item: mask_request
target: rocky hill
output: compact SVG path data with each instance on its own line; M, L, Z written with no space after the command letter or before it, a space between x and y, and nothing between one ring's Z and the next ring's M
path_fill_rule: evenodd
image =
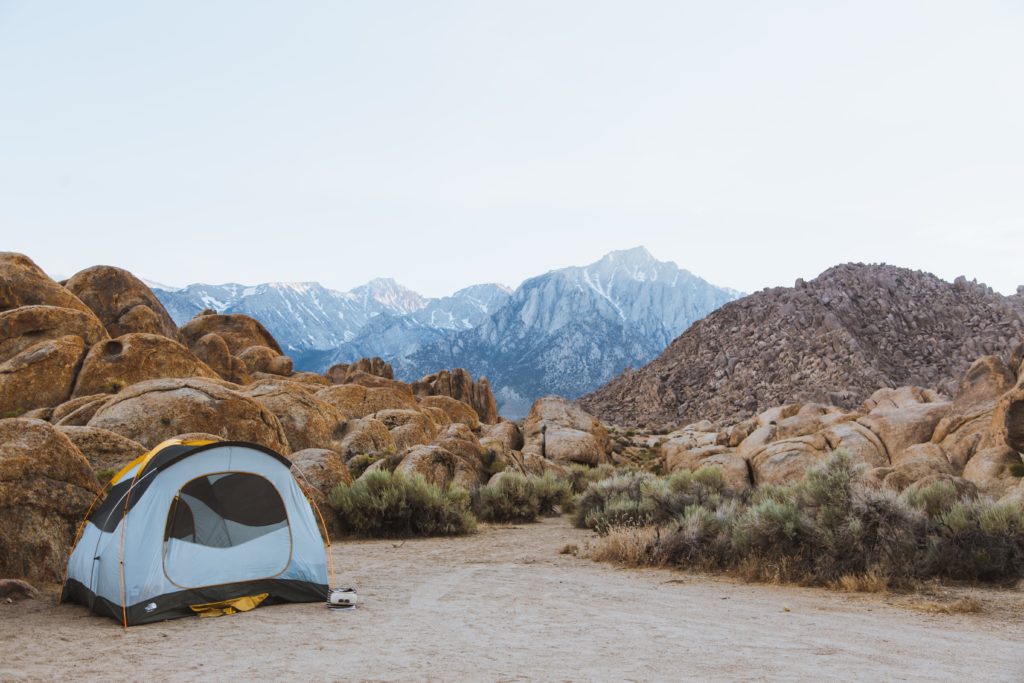
M1024 335L1024 296L1005 297L980 284L960 278L950 283L924 272L883 265L845 264L831 268L810 282L798 281L794 287L767 289L726 305L689 328L658 357L640 370L627 370L605 386L581 399L581 405L608 421L625 425L677 426L702 419L736 422L773 405L808 401L853 408L879 388L914 384L953 394L959 377L975 357L1007 353Z
M396 364L396 370L407 376L418 376L430 367L450 367L452 363L488 377L494 387L503 415L522 417L536 398L549 393L575 398L601 384L627 367L643 364L660 352L677 334L740 293L713 285L670 262L659 262L643 247L628 250L612 252L593 264L556 270L523 282L503 307L476 328L449 336L412 354L405 363Z

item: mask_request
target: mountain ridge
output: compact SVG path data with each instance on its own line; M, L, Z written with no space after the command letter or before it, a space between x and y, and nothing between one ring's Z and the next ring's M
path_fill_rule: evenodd
M491 283L467 286L446 297L426 298L388 278L378 278L347 292L333 291L314 282L210 285L197 283L175 290L153 290L178 324L182 324L204 308L250 315L261 321L294 359L296 368L321 371L336 363L350 363L363 357L380 356L393 364L396 375L410 381L445 367L467 367L473 374L489 376L505 410L524 415L533 399L552 392L575 397L600 385L626 367L649 361L686 327L740 293L713 285L670 261L659 261L644 247L614 251L586 266L569 266L529 278L515 289Z

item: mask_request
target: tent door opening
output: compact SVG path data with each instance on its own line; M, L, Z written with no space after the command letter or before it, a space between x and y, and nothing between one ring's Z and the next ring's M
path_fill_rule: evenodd
M292 550L291 531L284 502L275 487L263 476L242 472L224 472L201 476L186 483L171 502L164 534L163 567L167 579L181 588L197 588L238 582L272 578L284 572L290 562Z

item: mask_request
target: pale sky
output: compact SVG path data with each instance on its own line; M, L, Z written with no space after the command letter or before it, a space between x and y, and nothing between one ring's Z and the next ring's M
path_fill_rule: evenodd
M160 2L0 1L0 249L26 252L49 272L65 275L102 262L169 284L315 280L343 290L383 275L432 296L485 280L513 284L549 269L590 262L609 250L641 245L713 282L747 291L809 278L839 261L880 261L929 270L949 280L962 273L1010 293L1024 280L1024 4L1016 0L796 2L568 1Z

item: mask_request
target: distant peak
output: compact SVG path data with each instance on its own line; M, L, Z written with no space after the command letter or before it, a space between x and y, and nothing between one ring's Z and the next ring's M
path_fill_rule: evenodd
M628 249L611 251L600 259L599 263L606 263L630 267L638 267L658 264L659 262L650 252L645 246L638 246Z
M454 292L452 296L458 297L459 296L474 295L483 292L492 292L496 291L506 294L511 294L514 290L509 286L499 283L480 283L463 288Z
M606 256L607 258L633 260L633 259L652 260L656 260L655 258L646 247L640 245L635 247L627 249L610 251Z
M405 290L408 289L398 283L394 278L388 277L378 277L370 280L361 286L355 289L383 290Z

